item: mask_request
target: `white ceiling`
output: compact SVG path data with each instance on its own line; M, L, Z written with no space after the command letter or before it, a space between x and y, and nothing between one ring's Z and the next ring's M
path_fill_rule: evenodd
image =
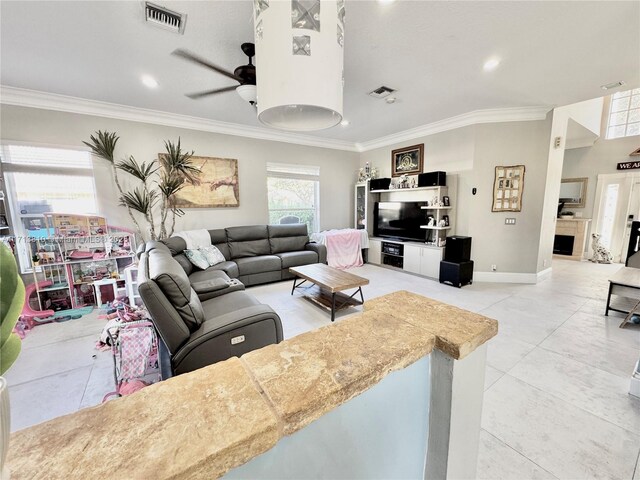
M631 88L640 85L640 2L462 1L458 2L398 1L391 3L348 0L346 17L344 115L352 124L312 133L318 137L363 142L475 110L512 107L565 105L603 95L600 85L624 79ZM250 1L156 1L164 6L188 14L184 36L146 25L141 1L76 2L66 1L29 2L4 0L0 2L1 60L0 84L258 127L254 109L232 92L201 100L189 100L184 93L232 85L227 78L169 55L175 48L186 48L232 70L247 60L238 46L253 39ZM367 96L367 92L383 84L396 89L398 101L393 106ZM496 54L503 60L496 71L487 73L481 68L485 60ZM156 77L161 87L149 91L139 80L144 73Z

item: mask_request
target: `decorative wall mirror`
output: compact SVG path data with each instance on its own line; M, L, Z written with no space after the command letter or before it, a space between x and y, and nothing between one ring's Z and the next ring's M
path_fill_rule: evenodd
M572 178L562 179L561 183L559 201L560 203L564 202L564 208L584 208L586 199L588 179L586 176L582 178Z

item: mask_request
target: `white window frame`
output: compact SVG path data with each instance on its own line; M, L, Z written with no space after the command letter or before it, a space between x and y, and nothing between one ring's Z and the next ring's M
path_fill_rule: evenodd
M288 164L267 162L267 183L269 178L280 178L310 181L314 181L314 224L309 234L320 232L320 167L309 165ZM270 212L279 210L273 210L269 208L268 185L267 186L267 204L268 216L270 216ZM297 210L292 208L282 209L285 211ZM302 210L309 210L307 209L299 209Z
M96 211L91 213L99 214L100 209L98 193L96 187L93 163L89 149L76 147L11 141L1 141L0 146L0 160L2 164L2 173L4 180L6 198L9 203L10 216L12 224L13 235L16 239L16 252L21 273L26 274L32 273L31 262L29 258L30 253L27 247L28 243L27 233L24 227L23 219L30 218L44 218L44 214L21 214L15 193L16 189L12 173L31 173L85 177L90 177L95 198ZM36 166L16 164L3 160L10 159L9 146L16 146L86 152L90 159L90 167L86 168L56 167Z
M640 88L620 92L618 92L610 96L609 108L608 110L606 130L606 139L626 138L625 137L640 135L640 131L637 133L629 133L629 126L639 124L640 120L629 123L629 114L631 110L636 110L640 108L640 105L636 106L632 108L631 102L635 99L640 98ZM619 110L614 112L614 105L617 100L623 99L624 98L629 98L629 104L626 109ZM626 112L626 121L617 125L611 125L612 117ZM614 136L611 131L617 127L624 127L624 134Z

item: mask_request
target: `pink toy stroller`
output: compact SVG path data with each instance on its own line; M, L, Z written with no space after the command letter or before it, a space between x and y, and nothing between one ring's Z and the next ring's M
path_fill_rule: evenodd
M116 390L105 395L102 402L104 402L112 396L120 396L132 393L149 384L160 380L158 357L158 339L152 323L147 320L141 320L121 324L117 333L107 332L110 338L114 364L114 377Z

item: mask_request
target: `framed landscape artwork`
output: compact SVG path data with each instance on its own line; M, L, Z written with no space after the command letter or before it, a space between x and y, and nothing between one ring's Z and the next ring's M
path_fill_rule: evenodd
M392 152L392 176L397 177L406 174L410 175L422 173L423 167L424 144L421 144L394 150Z
M522 208L522 198L524 186L525 165L517 165L513 166L495 166L494 192L493 197L492 212L520 212Z
M202 171L197 185L187 185L176 194L176 207L181 208L204 208L239 207L238 159L234 159L192 156L193 164Z

